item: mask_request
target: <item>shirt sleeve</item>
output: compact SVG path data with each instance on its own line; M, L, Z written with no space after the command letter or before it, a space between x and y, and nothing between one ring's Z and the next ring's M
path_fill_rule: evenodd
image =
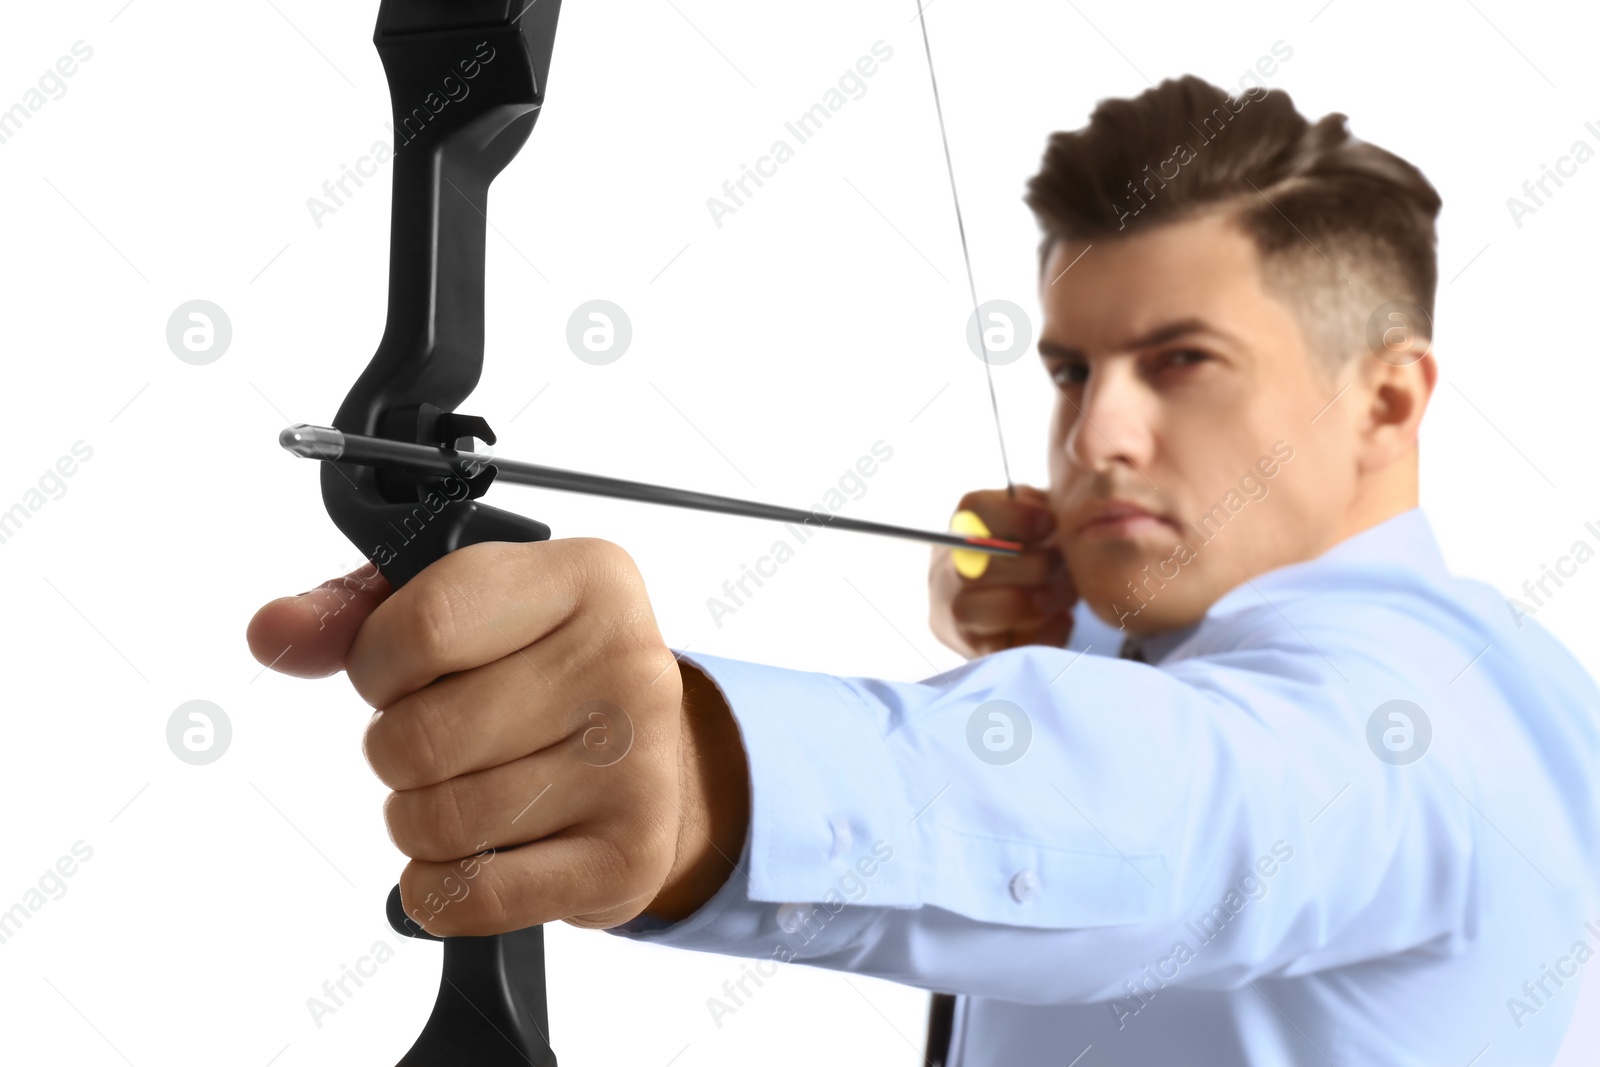
M1214 648L1158 666L1036 645L987 656L918 683L836 677L703 655L685 656L715 681L737 720L750 765L753 816L737 869L713 900L672 925L644 917L611 930L616 935L697 950L847 970L925 988L1030 1003L1091 1003L1124 996L1146 975L1197 988L1233 988L1262 976L1286 977L1410 950L1457 952L1472 926L1477 855L1470 769L1443 710L1472 707L1471 684L1449 679L1465 655L1427 619L1354 601L1292 623L1277 607L1246 613Z

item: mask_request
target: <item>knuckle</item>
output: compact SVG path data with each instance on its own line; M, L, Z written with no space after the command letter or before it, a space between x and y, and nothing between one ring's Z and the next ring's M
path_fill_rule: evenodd
M566 583L565 592L581 610L598 609L609 612L642 597L644 588L642 576L636 563L628 552L616 543L593 537L574 537L555 542L559 547Z
M632 683L639 684L663 674L659 653L665 650L652 612L647 605L637 602L631 606L618 609L609 626L606 644L608 652Z
M636 817L623 836L606 840L607 848L597 859L616 875L621 885L631 884L638 889L654 889L656 882L669 873L677 855L678 829L677 820L658 810L642 809L636 813Z
M509 931L527 924L517 921L517 913L515 887L506 881L495 867L482 868L475 881L466 884L466 894L460 901L460 909L456 917L460 932L477 936L485 936ZM460 877L452 871L451 878Z
M586 557L590 564L588 576L592 582L599 583L623 593L633 593L642 590L642 578L636 563L630 554L621 546L615 543L595 538L588 538Z
M402 907L405 914L431 932L435 929L430 920L430 910L428 906L428 896L431 890L424 876L424 869L414 862L408 862L402 871L398 880L401 893Z
M457 732L451 729L450 718L445 702L425 688L374 717L367 729L363 744L369 762L382 782L392 789L402 790L437 784L451 777L459 744Z
M460 779L453 779L421 790L427 797L427 830L432 836L431 844L436 848L436 858L441 861L454 860L472 851L470 838L472 804Z
M403 854L413 859L424 859L432 853L424 844L420 817L416 809L415 800L408 793L396 791L389 794L385 799L383 807L384 820L390 837L396 848Z
M968 490L960 499L957 510L977 510L991 500L995 491L986 489Z
M397 791L390 794L385 803L384 813L391 837L399 851L413 859L431 862L450 862L471 851L470 846L462 843L468 838L466 806L457 786L453 781L425 788Z
M625 844L609 836L595 838L585 860L586 876L590 885L612 887L614 892L625 893L640 881L645 849L635 840Z
M979 595L977 589L955 597L951 603L951 614L956 623L964 627L970 627L993 614L994 600L992 595ZM987 594L993 591L983 591Z
M631 558L621 546L614 542L596 537L581 536L567 539L564 542L570 552L574 553L588 567L599 569L616 565L625 559L631 562Z
M416 859L416 852L414 828L416 820L411 811L409 803L402 792L391 792L385 799L383 805L383 815L386 827L392 842L401 853Z
M429 802L429 828L434 834L443 859L454 859L472 851L472 845L467 843L472 825L472 802L467 788L457 776L449 781L430 786L424 791Z
M408 638L414 647L414 653L427 662L447 661L463 632L463 613L459 597L454 588L441 578L424 573L412 582L416 589L412 597Z
M436 936L467 936L502 932L510 927L490 928L498 917L492 892L485 889L486 876L473 881L462 877L454 863L448 866L413 859L400 875L400 887L406 914Z

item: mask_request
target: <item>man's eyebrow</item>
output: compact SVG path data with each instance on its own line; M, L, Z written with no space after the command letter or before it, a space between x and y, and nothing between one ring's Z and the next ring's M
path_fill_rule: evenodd
M1238 340L1231 335L1210 325L1200 318L1191 317L1160 325L1141 336L1122 343L1116 350L1121 351L1154 347L1182 337L1198 334L1206 334L1232 344L1238 344ZM1037 346L1041 358L1084 359L1085 355L1081 350L1042 339Z

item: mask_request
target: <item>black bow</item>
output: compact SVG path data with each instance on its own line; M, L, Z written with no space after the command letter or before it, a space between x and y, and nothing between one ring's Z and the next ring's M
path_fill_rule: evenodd
M455 411L479 382L483 364L487 195L490 184L529 138L542 104L561 0L382 0L375 39L390 86L396 132L387 325L377 351L333 420L338 430L411 443L470 449L471 439L496 442L485 420ZM540 522L478 503L496 474L492 465L435 478L396 469L332 462L322 464L323 502L336 525L397 589L443 555L467 545L491 541L532 542L548 539L551 530ZM552 1067L557 1061L549 1045L541 926L500 936L443 938L443 975L431 1018L399 1066ZM398 885L387 902L390 924L403 935L437 940L403 912Z
M460 547L489 541L536 542L551 536L545 524L477 502L497 475L495 467L472 454L474 439L492 445L497 440L485 420L456 411L478 384L483 365L487 199L489 186L529 138L542 105L561 0L382 0L375 39L389 82L396 134L387 325L379 348L338 411L332 426L342 434L443 450L451 457L448 472L352 462L342 449L321 452L323 501L335 524L397 589L432 563ZM405 936L443 941L444 972L431 1018L398 1067L555 1067L548 1034L542 927L491 937L434 938L405 913L397 886L388 897L389 923ZM931 536L989 552L1014 555L1018 546L985 538ZM978 335L979 307L958 199L954 201ZM313 455L330 434L290 434L296 454ZM860 523L860 528L929 540L930 534ZM954 198L955 178L941 107L939 122ZM932 79L932 56L918 0L919 20ZM987 340L982 343L992 402Z

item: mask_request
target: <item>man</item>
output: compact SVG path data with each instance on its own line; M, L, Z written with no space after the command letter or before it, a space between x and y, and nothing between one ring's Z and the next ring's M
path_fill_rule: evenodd
M635 567L618 547L585 539L461 549L393 595L377 576L270 603L251 624L252 648L281 671L316 676L342 669L374 708L366 753L392 795L385 814L408 864L400 883L409 912L436 934L486 934L558 919L659 943L757 958L752 983L790 959L939 990L930 1061L977 1067L1054 1064L1541 1064L1554 1058L1575 1002L1580 965L1600 950L1592 859L1600 842L1598 690L1566 649L1486 586L1449 575L1418 502L1418 428L1438 374L1430 345L1437 193L1414 167L1347 134L1342 114L1309 124L1280 90L1231 96L1192 76L1098 107L1084 130L1054 136L1028 198L1043 227L1041 358L1056 391L1048 491L971 493L962 504L1031 550L966 579L939 553L932 574L934 631L972 662L921 683L838 678L668 650ZM445 888L464 860L489 848L464 896Z

